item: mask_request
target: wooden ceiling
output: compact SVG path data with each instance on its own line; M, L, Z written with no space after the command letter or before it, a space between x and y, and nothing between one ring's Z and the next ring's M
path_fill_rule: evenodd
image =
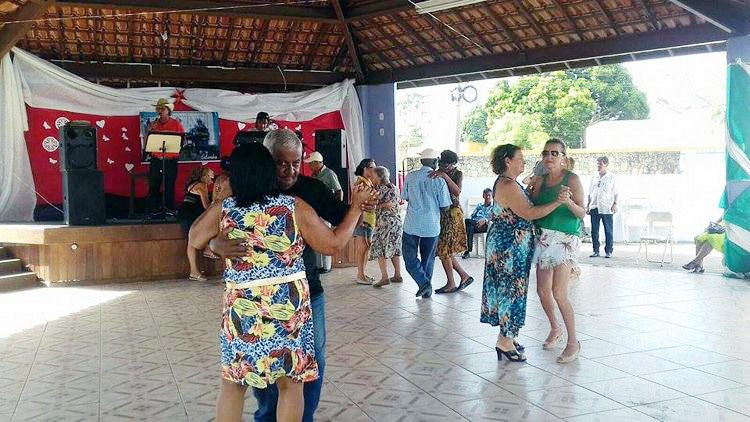
M398 82L400 86L414 86L497 77L687 53L722 50L728 37L750 33L750 0L491 0L429 14L418 14L410 0L215 0L113 0L0 0L0 22L11 22L0 27L0 54L17 42L18 46L92 80L115 86L145 86L157 83L184 86L224 87L246 91L295 90L329 84L347 77L356 77L360 83Z

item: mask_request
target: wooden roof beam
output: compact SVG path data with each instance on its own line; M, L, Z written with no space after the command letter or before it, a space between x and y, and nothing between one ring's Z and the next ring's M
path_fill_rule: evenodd
M393 15L394 23L398 26L407 34L416 41L418 45L428 52L428 56L429 54L435 62L441 61L442 56L421 33L417 31L412 27L398 15Z
M674 29L645 32L641 34L574 43L566 45L527 50L525 54L498 54L467 58L460 61L450 61L399 69L395 71L386 71L372 72L368 77L367 82L372 84L424 79L499 70L552 64L621 56L625 56L631 53L660 50L679 47L694 46L715 42L725 41L728 37L727 33L718 29L711 25L700 25Z
M24 37L26 33L30 30L33 24L33 20L38 18L44 14L50 6L54 4L55 0L36 0L29 1L17 9L13 16L15 21L25 21L18 23L10 23L3 25L0 29L0 58L4 57L19 40Z
M357 81L360 82L364 81L365 77L364 67L363 66L355 44L353 38L349 24L346 22L344 13L339 0L330 0L339 21L338 23L343 27L347 50L355 71Z
M609 25L617 34L622 33L616 22L613 15L611 13L605 6L602 2L602 0L594 0L592 3L598 8L600 12L606 19Z
M732 10L732 6L728 4L719 5L719 3L729 3L720 1L692 0L669 0L674 4L686 10L692 14L729 33L744 34L750 32L750 22L741 18L741 15Z
M85 78L146 80L151 81L168 81L208 83L265 84L284 85L284 79L277 68L233 68L162 64L136 64L59 61L53 60L55 64L69 71ZM351 76L350 74L331 72L313 72L284 70L284 76L288 85L324 86L341 81Z
M365 19L385 15L393 15L399 12L415 9L409 0L382 0L361 6L355 6L349 9L345 18L347 22Z
M259 6L251 3L221 0L161 0L157 2L150 0L115 0L108 2L101 0L56 0L59 5L96 8L115 9L131 9L141 11L163 12L173 10L192 10L184 13L207 15L215 15L272 19L277 19L334 23L338 20L332 8L277 5L267 5ZM217 10L195 10L198 9L215 9L217 8L225 8Z

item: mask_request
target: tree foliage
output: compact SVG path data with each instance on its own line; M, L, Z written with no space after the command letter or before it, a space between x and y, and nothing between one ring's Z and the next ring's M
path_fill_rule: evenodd
M461 136L462 141L480 143L487 143L488 123L486 107L482 106L475 106L469 113L462 123Z
M425 118L424 106L425 98L423 94L410 92L402 100L397 103L397 108L399 116L401 116L401 121L407 122L405 127L399 131L396 141L399 157L405 157L409 147L417 147L423 144L424 140L422 129L419 125Z
M522 146L535 142L524 138L521 134L544 133L564 139L571 147L583 147L586 127L601 121L643 119L648 117L649 109L645 94L636 88L627 70L619 65L607 65L591 68L554 72L546 74L522 77L513 85L501 80L491 91L488 100L481 108L487 116L485 124L488 131L485 139L491 137L490 144L501 137L509 136ZM475 107L464 122L463 139L474 141L483 127L476 121L481 114ZM507 120L512 117L518 119L523 116L522 120L513 124ZM536 125L541 124L541 131Z
M507 113L507 114L493 121L487 135L488 151L498 145L509 143L516 145L524 149L532 149L543 145L550 136L545 132L539 115L535 114Z

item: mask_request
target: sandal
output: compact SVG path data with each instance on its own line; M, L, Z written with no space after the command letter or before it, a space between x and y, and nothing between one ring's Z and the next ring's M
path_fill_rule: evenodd
M573 361L576 360L580 352L581 348L580 342L577 342L578 347L576 351L573 353L569 355L562 355L564 354L559 355L556 359L557 363L568 363ZM568 343L569 346L573 343Z
M206 278L202 276L195 276L191 275L187 278L192 281L203 282L207 281L207 278Z
M403 282L403 278L399 276L400 277L394 277L390 278L390 282L393 283L401 283Z
M443 287L435 290L436 295L437 294L445 294L454 293L458 291L459 289L459 287L447 288L447 286L445 286Z
M522 353L525 351L525 347L519 343L515 340L513 342L514 346L518 352Z
M562 337L563 331L560 327L555 331L558 331L558 334L548 341L543 342L543 349L547 350L552 349L553 349L558 342L559 342Z
M474 282L474 281L473 277L470 276L465 280L460 283L457 289L460 291L463 290Z

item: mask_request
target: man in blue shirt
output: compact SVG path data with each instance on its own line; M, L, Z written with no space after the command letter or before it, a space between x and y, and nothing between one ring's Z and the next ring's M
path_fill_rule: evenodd
M407 271L419 287L416 297L429 298L432 293L431 281L435 257L435 250L440 232L440 208L448 208L452 203L446 182L441 178L430 177L437 167L440 151L429 148L423 151L420 155L421 168L408 174L405 179L402 198L409 203L403 227L402 248L402 253Z
M462 256L463 259L468 258L473 246L473 238L475 233L485 233L488 228L493 206L492 189L486 188L483 192L483 197L484 203L477 205L470 218L465 220L466 231L467 235L467 249Z

